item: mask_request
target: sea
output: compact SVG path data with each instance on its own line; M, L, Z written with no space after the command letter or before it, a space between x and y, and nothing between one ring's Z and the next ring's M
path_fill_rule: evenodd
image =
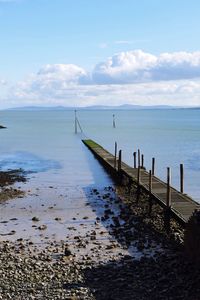
M152 157L155 157L155 175L166 181L167 167L171 167L172 179L172 185L179 190L180 175L179 177L180 164L184 164L184 192L200 203L200 109L164 109L110 110L77 110L77 115L82 131L78 128L78 134L75 133L74 110L37 110L31 111L21 110L10 110L0 111L0 123L8 128L0 130L0 170L16 169L21 168L26 172L29 179L33 181L35 185L53 185L57 187L64 187L76 193L76 189L87 189L91 187L101 187L113 184L112 180L109 175L84 145L81 139L92 139L114 154L114 145L117 141L118 149L122 149L122 160L133 167L133 152L139 149L144 156L144 164L147 170L151 169ZM116 128L113 128L113 113L115 117Z

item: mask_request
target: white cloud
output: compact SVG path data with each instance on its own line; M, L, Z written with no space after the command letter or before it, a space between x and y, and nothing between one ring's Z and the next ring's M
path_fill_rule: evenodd
M70 64L49 64L44 66L35 74L31 75L25 80L12 87L7 98L11 106L20 105L64 105L69 106L78 105L83 106L96 104L109 105L117 105L127 103L133 104L150 105L164 104L173 105L200 105L200 52L189 53L183 52L171 53L164 53L157 56L139 50L124 52L115 55L103 63L98 64L91 73L76 65Z
M49 64L44 66L40 69L35 77L35 80L39 83L44 82L47 84L51 84L56 82L63 85L68 84L74 83L78 84L79 83L83 83L87 80L88 76L86 71L82 68L73 64Z
M95 104L104 105L118 105L126 103L130 104L151 105L165 104L170 105L200 105L200 99L199 95L200 91L200 80L196 81L185 81L179 81L155 82L132 84L98 85L68 84L60 85L52 83L50 84L41 83L37 85L27 81L22 83L15 89L11 91L10 99L15 99L16 103L20 103L22 105L55 105L78 106L97 105Z
M146 53L140 50L136 50L134 51L122 52L111 57L107 59L107 61L101 63L96 66L93 72L93 78L94 82L100 84L104 84L108 83L113 84L132 83L165 80L173 80L188 79L200 77L200 52L196 52L190 53L186 52L166 53L161 54L158 56L153 55L149 53Z

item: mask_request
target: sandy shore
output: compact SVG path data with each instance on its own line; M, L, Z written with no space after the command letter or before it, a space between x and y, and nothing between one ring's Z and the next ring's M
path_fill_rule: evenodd
M110 186L100 189L94 187L85 189L79 187L63 188L42 184L38 187L32 180L25 182L21 176L12 182L7 180L1 186L1 197L6 194L6 189L12 188L17 193L13 199L8 200L7 196L1 200L0 233L0 299L142 299L198 299L200 290L200 272L184 255L182 243L183 239L183 231L176 223L172 221L172 232L168 237L163 229L162 210L154 205L153 216L149 219L147 202L144 195L140 195L139 206L136 202L134 187L130 195L125 190ZM25 183L19 184L18 179Z

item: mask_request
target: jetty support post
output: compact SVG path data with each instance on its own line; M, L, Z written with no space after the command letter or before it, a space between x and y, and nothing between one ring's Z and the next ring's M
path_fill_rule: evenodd
M153 205L152 200L152 172L153 171L149 170L149 215L151 215L152 209L152 203Z
M122 150L119 150L119 154L118 163L118 172L122 171L121 170L121 166L122 156Z
M118 163L118 173L120 185L122 182L122 176L121 172L122 158L122 150L119 150Z
M184 171L183 164L180 164L180 192L183 193L184 193Z
M144 154L142 154L141 157L141 168L144 169Z
M167 233L171 232L170 231L170 223L171 207L171 170L168 166L167 171L167 185L166 202L166 207L164 213L164 222Z
M152 176L156 175L155 174L155 158L153 156L152 161Z
M114 169L116 169L117 165L117 142L115 142L115 151L114 164Z
M133 152L134 162L134 168L138 167L137 166L136 160L137 158L137 152Z
M137 198L136 196L137 200L137 204L139 201L141 189L140 182L141 172L141 168L138 164L137 175Z
M138 167L139 169L141 165L140 154L140 149L138 149Z

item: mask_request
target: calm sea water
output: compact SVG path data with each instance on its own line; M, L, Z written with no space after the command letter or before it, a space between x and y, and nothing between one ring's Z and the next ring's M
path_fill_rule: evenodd
M200 202L200 110L149 110L127 111L79 111L78 115L84 134L74 134L74 111L0 111L0 123L8 127L6 130L0 130L0 168L4 170L22 167L25 171L33 172L36 181L65 186L70 188L78 186L83 188L94 185L101 186L110 184L111 180L99 164L80 141L85 137L93 139L111 152L114 152L114 141L118 142L119 148L123 150L123 160L133 166L133 152L140 148L145 157L145 167L150 170L152 157L156 157L156 175L165 180L166 176L166 167L172 167L172 185L179 189L179 165L183 162L185 171L185 192ZM112 116L114 112L116 119L116 129L112 128Z

